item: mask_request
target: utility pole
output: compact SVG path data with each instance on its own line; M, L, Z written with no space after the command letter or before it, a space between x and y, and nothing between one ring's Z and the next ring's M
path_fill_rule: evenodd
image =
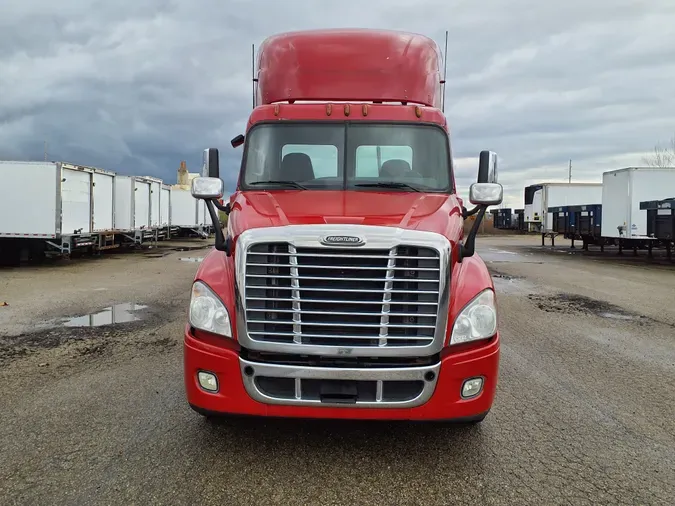
M571 183L572 175L572 161L570 158L569 162L568 177L568 182Z

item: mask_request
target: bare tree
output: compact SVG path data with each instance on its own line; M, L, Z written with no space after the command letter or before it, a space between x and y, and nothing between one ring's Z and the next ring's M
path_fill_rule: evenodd
M646 156L641 160L648 166L655 167L675 167L675 134L670 141L670 146L664 146L659 144L654 147L654 152Z

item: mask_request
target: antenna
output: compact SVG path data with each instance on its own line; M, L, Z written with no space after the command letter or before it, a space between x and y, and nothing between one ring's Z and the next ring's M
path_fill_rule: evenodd
M443 113L445 110L445 100L446 102L445 93L446 89L447 69L448 39L449 33L446 29L445 36L445 46L444 59L444 69L443 80L440 82L443 86L442 104L441 109Z
M256 94L256 84L258 81L255 74L255 44L252 44L252 107L255 108Z

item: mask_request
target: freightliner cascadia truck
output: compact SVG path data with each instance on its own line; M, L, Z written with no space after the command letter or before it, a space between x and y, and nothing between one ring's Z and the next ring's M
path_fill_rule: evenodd
M193 180L192 194L205 201L216 230L215 247L202 261L194 279L184 340L184 377L188 404L203 416L242 415L283 417L481 422L492 407L497 382L500 344L494 286L484 262L474 252L477 230L488 206L501 203L503 191L497 180L497 156L491 151L480 152L477 182L470 186L468 210L456 190L448 125L441 106L445 80L440 71L441 52L436 42L422 35L389 31L349 29L292 32L268 37L260 46L254 61L253 108L244 133L231 140L232 147L244 146L236 190L223 204L224 185L220 177L218 149L205 149L203 175ZM220 229L216 208L228 214L227 229ZM463 221L474 214L473 228L464 236Z

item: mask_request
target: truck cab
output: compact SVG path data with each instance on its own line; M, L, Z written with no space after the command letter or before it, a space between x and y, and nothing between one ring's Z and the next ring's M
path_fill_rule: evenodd
M202 261L194 280L184 340L184 377L188 403L204 416L232 414L261 416L359 419L481 421L492 407L497 382L500 347L494 287L486 266L474 250L477 230L488 206L502 202L502 187L497 182L497 155L488 151L480 153L477 183L469 188L473 209L466 209L456 192L448 124L443 113L439 47L429 38L412 33L368 30L321 30L281 34L267 38L259 48L254 77L254 106L245 133L232 140L233 147L244 147L236 190L223 206L218 150L205 149L203 176L192 180L192 195L205 201L216 230L215 247ZM216 208L228 213L227 230L220 229ZM470 233L463 236L463 219L477 215Z

